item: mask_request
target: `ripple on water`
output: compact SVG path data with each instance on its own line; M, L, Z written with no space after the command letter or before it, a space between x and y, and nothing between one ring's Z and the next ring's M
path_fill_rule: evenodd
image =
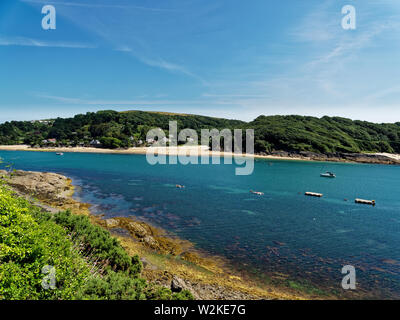
M244 194L249 193L249 190L247 190L236 188L228 187L224 186L210 185L209 186L210 189L224 191L225 193L234 194Z
M253 211L249 210L241 210L241 212L245 213L252 216L257 215L257 213Z

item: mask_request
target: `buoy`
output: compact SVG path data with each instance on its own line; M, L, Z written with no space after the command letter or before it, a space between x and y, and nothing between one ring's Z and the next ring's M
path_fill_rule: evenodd
M376 203L375 200L371 200L359 199L355 199L355 203L364 204L375 206Z
M321 197L324 195L320 193L309 192L305 192L306 197L307 196L317 197Z

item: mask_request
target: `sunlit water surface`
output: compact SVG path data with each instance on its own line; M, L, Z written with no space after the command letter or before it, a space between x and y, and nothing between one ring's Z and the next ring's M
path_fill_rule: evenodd
M280 279L287 284L290 280L341 293L341 268L345 265L355 265L357 273L357 289L370 297L384 297L397 298L400 294L400 166L269 160L256 160L254 174L247 176L235 176L235 165L148 165L145 156L133 155L66 153L59 157L55 153L0 151L0 156L17 169L55 172L70 176L79 187L76 194L82 201L91 203L93 213L104 213L106 217L121 216L136 216L172 232L182 238L192 241L199 249L228 258L236 268L254 275L267 283L274 279ZM353 203L355 198L375 199L377 203L375 207ZM321 178L320 172L333 171L337 174L337 179ZM324 193L323 198L312 198L304 196L305 191ZM264 197L250 194L249 189L265 192ZM176 189L176 184L186 185L184 189Z

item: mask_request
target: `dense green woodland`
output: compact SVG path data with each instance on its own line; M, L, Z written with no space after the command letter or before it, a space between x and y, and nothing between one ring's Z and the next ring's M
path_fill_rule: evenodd
M12 121L0 125L0 144L28 144L34 146L42 146L52 144L59 146L89 146L94 140L98 140L103 148L125 148L145 144L146 134L150 129L159 127L168 133L169 120L174 120L178 121L178 130L186 128L195 129L200 135L200 129L206 128L251 129L255 129L255 144L256 152L270 152L279 150L296 152L307 151L322 153L351 152L379 152L400 153L400 122L392 124L377 124L364 121L358 121L337 117L324 117L320 118L294 115L288 116L260 116L253 121L247 122L194 115L136 111L121 112L111 111L100 111L95 113L91 112L64 119L60 118L46 121ZM56 142L48 142L47 139L56 139Z

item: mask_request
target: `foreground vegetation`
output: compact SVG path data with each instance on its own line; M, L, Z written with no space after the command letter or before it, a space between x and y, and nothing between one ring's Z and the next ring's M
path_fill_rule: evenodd
M90 112L65 119L58 118L53 120L37 121L12 121L0 125L0 144L6 145L21 144L28 144L34 146L94 146L108 148L125 148L136 146L146 145L146 133L153 128L162 128L168 135L168 125L170 120L178 121L178 130L189 128L196 130L200 135L200 130L209 128L224 129L255 129L255 151L259 153L268 153L279 150L294 152L307 151L326 154L339 152L344 153L381 152L400 153L400 122L392 124L376 124L364 121L358 121L337 117L324 117L320 118L299 116L260 116L251 122L247 122L193 115L135 111L124 112L108 111L101 111L94 113Z
M140 277L142 266L138 256L129 256L116 239L112 237L109 232L97 226L92 225L87 217L74 215L67 211L53 215L44 212L30 204L25 200L16 196L6 187L0 184L0 299L161 299L165 300L176 299L192 299L190 292L184 290L178 293L172 293L170 289L153 285ZM54 274L55 281L53 284L50 277ZM49 271L54 267L55 273Z

